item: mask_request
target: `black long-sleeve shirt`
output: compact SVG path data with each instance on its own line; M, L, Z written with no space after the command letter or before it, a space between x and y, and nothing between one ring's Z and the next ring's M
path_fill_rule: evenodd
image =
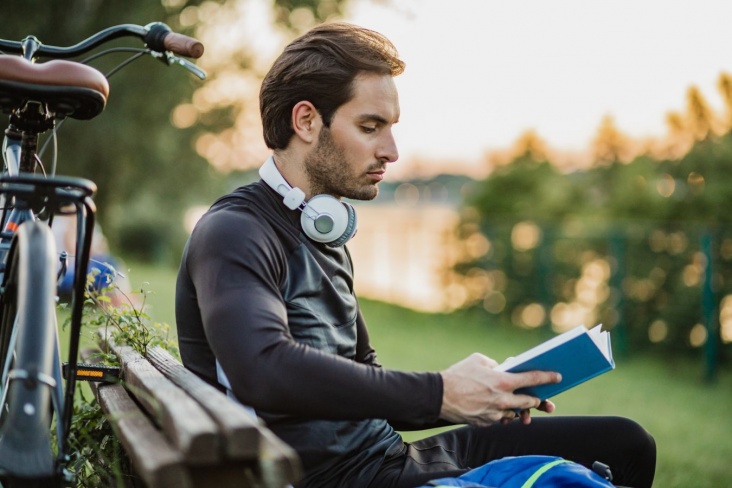
M438 420L442 396L442 382L438 373L410 373L380 368L353 290L353 274L350 258L345 248L333 248L311 241L300 231L300 213L286 208L278 194L261 181L245 186L218 200L196 226L186 247L179 272L176 296L176 318L181 354L185 366L218 387L216 364L223 370L238 401L253 407L272 431L298 451L307 474L300 486L366 486L384 459L401 452L404 444L391 425L428 426Z

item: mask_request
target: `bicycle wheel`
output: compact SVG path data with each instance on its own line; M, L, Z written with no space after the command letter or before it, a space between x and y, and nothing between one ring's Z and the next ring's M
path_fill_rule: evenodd
M52 415L51 388L58 387L52 377L55 341L55 297L56 265L55 244L48 225L38 222L27 222L20 226L11 246L7 258L0 305L0 365L2 369L0 403L0 476L3 480L3 486L13 486L15 480L26 486L32 480L54 477L55 472L54 455L51 448L50 429Z

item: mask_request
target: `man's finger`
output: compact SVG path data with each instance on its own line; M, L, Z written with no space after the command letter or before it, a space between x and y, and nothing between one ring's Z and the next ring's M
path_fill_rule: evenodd
M530 410L526 409L527 410L522 410L519 415L522 423L525 425L529 425L531 422L531 414Z
M561 380L561 374L555 372L539 371L527 371L529 372L517 373L510 373L515 375L515 380L516 389L531 386L535 386L544 384L559 383Z
M555 406L554 403L548 400L544 400L539 406L538 409L547 413L551 413L555 410Z
M519 416L519 413L515 410L505 410L500 414L502 415L500 421L501 424L506 424L512 421Z

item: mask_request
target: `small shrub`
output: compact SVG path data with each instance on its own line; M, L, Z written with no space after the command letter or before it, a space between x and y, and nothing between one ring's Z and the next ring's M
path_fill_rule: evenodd
M84 384L78 381L75 393L74 408L69 436L70 457L68 468L75 476L75 487L125 487L134 478L129 461L113 430L112 425ZM88 277L82 324L82 333L95 337L100 329L104 329L117 344L130 346L144 356L150 347L160 346L178 357L177 343L170 335L170 326L165 323L154 322L145 311L146 298L150 292L144 288L131 292L121 290L113 281L100 288L93 286L97 277L91 272ZM108 365L119 366L119 361L113 353L97 351L91 356L94 361ZM70 325L70 318L66 318L64 326Z

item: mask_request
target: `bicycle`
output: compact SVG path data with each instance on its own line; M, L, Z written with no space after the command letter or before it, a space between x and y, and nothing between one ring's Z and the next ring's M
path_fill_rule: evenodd
M178 56L197 58L203 54L203 45L195 39L174 32L165 24L157 22L144 26L125 24L105 29L72 46L62 47L42 44L34 35L19 41L0 40L0 109L10 116L3 143L3 170L0 179L0 201L2 208L0 239L0 437L0 481L3 486L71 486L74 474L67 467L70 458L68 440L72 417L76 380L113 376L116 371L79 363L78 359L82 317L95 211L92 197L96 191L95 183L83 178L55 176L56 153L50 175L46 171L38 146L40 134L51 131L48 141L55 142L57 129L68 118L90 120L104 110L109 91L108 77L142 55L151 55L169 65L181 65L203 80L206 74L191 62ZM68 254L57 252L51 231L54 215L76 215L77 227L73 286L70 304L70 342L67 363L62 364L56 319L57 286L67 271ZM120 51L134 54L105 75L86 63L110 53ZM145 47L114 47L98 50L104 43L123 37L132 37L143 41ZM52 442L52 425L55 418L56 443ZM81 61L73 60L87 53L92 55Z

